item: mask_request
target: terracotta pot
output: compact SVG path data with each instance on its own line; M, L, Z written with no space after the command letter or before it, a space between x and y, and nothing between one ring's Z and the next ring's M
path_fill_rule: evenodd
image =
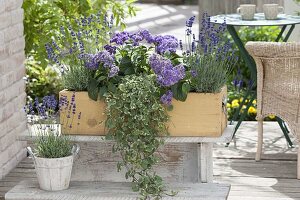
M169 127L169 131L171 136L197 136L216 137L221 136L223 132L227 125L227 112L226 105L227 87L224 86L220 93L213 94L211 93L189 93L187 98L185 102L178 101L174 100L172 102L174 109L169 112L170 118Z
M106 117L104 113L106 108L104 101L95 101L89 98L88 93L83 91L75 92L76 113L75 115L72 114L72 110L64 109L61 111L60 118L60 122L62 126L62 134L79 135L105 135L106 131L105 130L105 123ZM75 93L71 91L64 90L59 93L59 97L66 96L69 102L71 101L72 95ZM80 119L78 119L78 115L81 111ZM68 114L70 114L70 118L68 118Z

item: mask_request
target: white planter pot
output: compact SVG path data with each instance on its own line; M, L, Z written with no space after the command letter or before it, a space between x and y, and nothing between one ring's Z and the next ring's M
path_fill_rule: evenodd
M27 149L32 156L34 160L35 167L38 181L39 183L40 189L48 191L56 191L68 189L70 181L74 157L79 151L79 146L77 146L73 148L71 156L60 158L46 158L36 157L32 152L29 146Z

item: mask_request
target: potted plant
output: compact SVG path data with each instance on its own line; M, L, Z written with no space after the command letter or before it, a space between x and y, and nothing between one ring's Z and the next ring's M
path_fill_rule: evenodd
M57 102L54 96L44 96L42 103L39 103L37 98L34 103L29 103L24 107L27 114L29 128L31 135L35 135L36 137L33 143L34 147L32 151L31 147L27 147L28 152L30 153L34 161L38 181L41 189L49 191L55 191L67 189L69 186L74 157L79 151L79 145L72 145L69 137L60 134L59 126L57 120L58 115L57 106ZM67 110L70 116L68 122L66 122L70 128L76 112L76 108L73 95L73 99L69 101L65 99L61 101L59 110ZM81 114L76 117L79 119Z
M77 103L77 110L82 113L80 125L71 128L62 123L62 131L64 134L67 130L69 134L103 135L105 133L104 126L105 116L103 115L104 111L104 101L97 101L97 98L92 98L96 95L91 93L91 89L94 83L90 80L95 76L95 71L91 66L87 66L84 60L91 55L103 50L103 45L109 41L114 19L111 15L110 19L106 14L101 15L99 12L98 14L92 14L87 17L82 17L75 20L75 22L71 21L67 27L60 27L61 37L55 38L45 45L49 60L59 69L61 73L62 83L64 90L59 93L60 98L64 96L71 98L75 90L76 94L75 99ZM67 112L61 111L61 121L66 121Z
M172 103L174 109L169 112L170 117L169 130L170 134L174 136L201 136L216 137L221 135L227 125L226 103L227 95L227 90L226 86L227 78L232 68L237 61L237 57L232 52L230 42L223 39L224 32L226 28L225 20L222 25L216 26L210 22L210 17L204 14L200 25L200 31L198 41L192 31L192 27L195 17L191 17L186 23L186 48L183 49L182 41L180 41L180 46L183 53L183 62L188 72L183 84L181 90L185 98L184 103L178 96L178 88L174 87L169 91L175 99Z

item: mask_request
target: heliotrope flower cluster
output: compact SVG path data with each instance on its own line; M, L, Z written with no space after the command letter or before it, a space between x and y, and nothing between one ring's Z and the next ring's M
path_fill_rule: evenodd
M175 53L177 48L178 48L179 43L177 38L171 35L164 35L166 36L159 35L155 36L151 35L149 31L147 30L141 30L134 33L129 33L125 31L123 32L117 33L111 38L110 42L118 45L122 45L126 43L127 42L132 42L133 46L138 46L142 41L146 41L146 43L155 45L156 52L159 54L163 54L167 52Z
M166 93L161 96L160 101L164 104L168 106L171 105L173 96L173 94L171 90L168 90Z
M108 77L112 77L118 74L120 68L115 65L115 60L114 55L107 51L108 50L104 50L95 54L85 54L81 55L81 59L84 60L85 64L85 66L89 69L94 70L98 70L100 66L103 66L104 69L108 69L109 73L108 72ZM112 50L115 48L111 47L109 48Z
M157 77L157 81L161 86L165 87L169 87L175 84L181 80L185 77L185 69L183 65L182 64L176 65L178 66L173 66L172 62L168 59L164 58L161 56L157 54L153 54L149 59L150 66L153 70Z

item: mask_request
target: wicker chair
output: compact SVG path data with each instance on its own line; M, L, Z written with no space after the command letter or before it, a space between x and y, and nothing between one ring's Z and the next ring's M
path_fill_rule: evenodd
M261 156L263 140L263 118L271 114L279 117L287 123L292 135L293 133L299 142L300 140L300 43L287 43L265 42L247 42L246 48L255 61L257 66L257 109L258 131L258 140L256 156L256 161L260 160ZM297 178L300 179L300 148L298 148Z

